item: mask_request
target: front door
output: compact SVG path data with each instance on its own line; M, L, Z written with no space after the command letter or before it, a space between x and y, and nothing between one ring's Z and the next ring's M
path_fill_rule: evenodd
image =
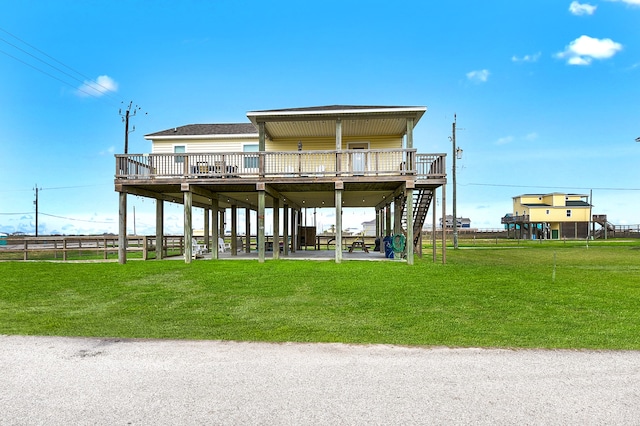
M352 152L350 156L351 164L351 170L354 175L358 175L363 176L367 168L366 159L366 154L365 150L369 149L369 142L352 142L347 145L348 150L355 150L359 151L362 150L362 152Z

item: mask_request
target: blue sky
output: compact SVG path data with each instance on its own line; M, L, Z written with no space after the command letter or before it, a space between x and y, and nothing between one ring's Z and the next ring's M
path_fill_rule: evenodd
M130 122L136 129L129 138L129 153L150 152L145 134L189 123L245 122L249 110L341 104L428 106L428 110L414 132L418 152L451 153L451 122L457 113L457 140L464 153L457 170L458 215L471 218L473 228L500 228L500 217L511 211L512 196L540 192L593 193L594 214L607 214L611 223L633 225L640 223L640 143L633 142L640 134L640 33L640 0L571 2L562 0L459 2L322 0L317 2L220 0L171 2L44 1L0 1L0 118L2 157L0 168L0 232L35 232L34 187L39 187L40 233L72 233L117 232L117 196L113 189L114 154L123 152L124 126L117 111L132 102L142 108ZM129 210L136 208L137 233L153 233L153 201L130 196ZM181 232L182 208L174 205L166 208L167 232ZM374 217L353 212L344 220L352 226Z

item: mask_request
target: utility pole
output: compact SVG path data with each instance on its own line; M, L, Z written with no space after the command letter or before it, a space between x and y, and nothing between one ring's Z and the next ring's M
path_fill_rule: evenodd
M457 198L456 167L456 159L457 155L456 148L456 116L454 113L454 120L452 124L452 139L451 137L453 148L452 176L453 192L453 207L452 211L453 215L453 242L454 250L458 249L458 239L457 216Z
M457 213L457 199L456 164L456 160L462 158L463 150L456 146L456 114L454 114L454 120L452 124L452 136L449 138L452 142L452 152L453 154L452 171L453 199L453 209L452 207L453 221L452 225L453 227L453 241L454 249L458 249L458 236Z
M39 223L38 219L39 213L38 215L39 207L39 198L38 198L40 187L39 189L37 183L34 188L35 192L35 199L34 203L35 207L35 236L38 237L38 227Z
M127 107L123 114L122 109L119 110L119 114L122 118L122 120L125 124L124 145L124 154L128 154L128 134L136 130L134 125L131 131L129 129L129 119L135 116L141 108L137 105L132 110L132 100Z

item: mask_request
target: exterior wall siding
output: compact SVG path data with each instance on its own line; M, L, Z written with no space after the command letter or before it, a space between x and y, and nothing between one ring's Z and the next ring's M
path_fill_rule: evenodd
M242 152L244 143L257 144L258 142L257 138L255 139L248 138L246 139L220 140L198 140L178 139L172 140L152 141L152 153L156 154L169 153L173 153L173 147L177 145L184 145L187 153L204 153L227 152Z
M531 222L564 222L568 221L573 222L578 222L589 221L589 208L581 207L572 207L564 207L532 208L529 209L529 213ZM571 217L567 217L566 212L567 210L571 210ZM549 209L549 214L545 213Z
M266 151L298 151L298 141L302 142L302 151L310 150L327 151L336 150L336 142L335 137L328 137L326 138L306 138L288 139L266 140L265 145ZM402 148L402 138L392 137L343 137L342 144L342 150L348 149L348 144L355 142L369 142L369 149L398 149Z
M152 153L157 154L166 154L173 153L173 147L177 145L184 145L187 153L242 152L244 144L258 144L258 138L247 138L230 140L220 139L190 139L156 140L152 140ZM282 151L298 151L298 141L302 142L303 150L326 151L335 150L335 137L328 137L326 138L312 138L290 139L267 140L265 143L265 148L267 152ZM394 137L343 137L343 142L342 149L347 150L349 143L358 142L369 142L369 149L401 149L403 141L402 138Z

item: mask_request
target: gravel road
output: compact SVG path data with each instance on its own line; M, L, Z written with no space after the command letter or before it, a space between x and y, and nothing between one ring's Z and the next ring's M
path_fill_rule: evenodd
M367 424L581 424L640 424L640 352L422 348L378 345L308 344L277 344L207 341L134 340L78 338L0 336L0 425L87 425L264 424L268 425Z

